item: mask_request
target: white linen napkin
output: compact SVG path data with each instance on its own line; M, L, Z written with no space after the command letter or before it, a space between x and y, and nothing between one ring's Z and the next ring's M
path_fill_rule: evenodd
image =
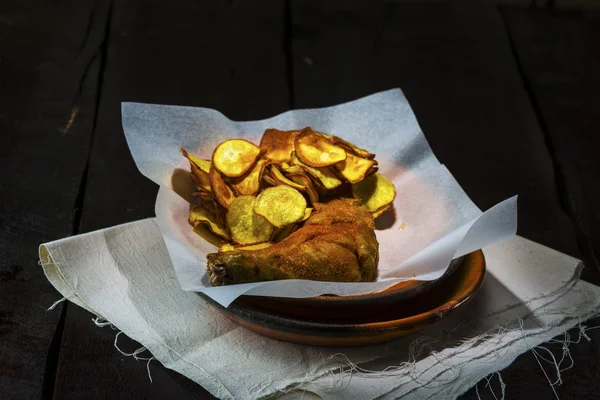
M49 280L64 297L109 322L125 334L141 343L164 365L192 379L217 397L251 399L286 393L290 396L306 391L327 398L398 398L408 393L423 398L456 397L490 374L507 366L520 354L533 348L596 314L600 308L600 288L578 280L581 264L578 260L517 236L485 249L487 268L486 280L480 292L470 304L419 334L376 346L336 349L291 344L266 338L250 332L227 319L195 293L181 290L160 231L153 218L47 243L40 246L40 262Z

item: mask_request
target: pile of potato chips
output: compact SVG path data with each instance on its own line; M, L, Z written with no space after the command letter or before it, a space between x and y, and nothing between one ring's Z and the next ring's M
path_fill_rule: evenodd
M211 160L203 160L181 148L182 154L190 161L191 177L197 189L195 195L201 199L201 205L193 206L189 215L189 221L197 233L213 243L220 244L219 251L250 250L265 248L286 238L311 216L312 204L340 197L355 197L377 218L390 207L396 195L395 186L386 178L377 172L377 162L374 155L336 136L331 136L306 128L299 131L281 131L271 128L264 132L259 146L242 139L225 140L215 148Z

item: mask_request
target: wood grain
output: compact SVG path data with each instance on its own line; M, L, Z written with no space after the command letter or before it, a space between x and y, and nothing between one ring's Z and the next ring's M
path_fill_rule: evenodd
M96 112L96 94L99 66L96 60L97 29L94 23L94 4L67 0L54 5L43 1L3 1L0 16L0 155L0 251L2 258L0 268L0 399L38 398L52 393L55 366L61 332L60 321L66 302L51 311L45 310L61 297L45 278L36 255L39 244L76 233L74 225L80 202L79 189L88 156L92 127Z
M366 4L359 2L341 2L293 1L291 10L293 39L294 99L297 107L323 106L350 100L380 90L399 87L404 91L436 155L449 169L478 206L484 209L513 194L519 194L519 234L574 256L581 255L572 221L561 205L553 167L554 163L535 109L536 105L525 89L525 82L511 48L511 41L501 15L493 8L472 6L468 8L445 4L408 3ZM502 372L507 388L507 398L552 397L553 393L533 355L529 353L518 358L513 365ZM598 379L594 379L597 345L572 346L576 364L559 390L561 398L579 398L570 393L586 394L598 392ZM483 398L493 398L483 382L478 385ZM479 398L474 388L461 397L465 399ZM551 345L555 354L561 354L560 345ZM592 331L594 343L600 336ZM544 59L543 63L551 63L553 59ZM589 321L592 326L600 321ZM595 356L586 356L591 350Z
M135 166L127 147L121 127L120 101L131 101L202 106L215 108L234 119L258 119L287 110L289 103L283 41L283 4L275 0L246 2L144 2L114 2L104 57L105 63L98 122L94 135L94 144L87 177L81 229L87 231L153 216L157 186L141 175ZM58 370L59 379L55 394L57 398L82 398L93 394L100 398L211 398L207 392L184 377L166 369L154 360L150 366L153 381L150 385L145 364L123 356L113 347L115 332L107 328L99 329L91 323L91 315L73 306L67 312ZM130 343L127 351L132 351L141 345Z
M538 111L544 122L543 126L549 146L555 159L555 168L564 206L575 223L583 252L589 265L595 269L596 284L600 283L600 211L600 187L597 183L600 179L600 165L597 152L600 147L600 86L600 11L556 11L534 10L528 11L507 8L502 10L514 42L517 56L529 85L531 95L539 107Z
M480 5L467 7L447 3L277 0L195 2L141 1L52 2L5 0L0 15L0 249L0 398L212 398L198 385L153 361L149 364L154 383L148 381L145 363L121 355L113 346L116 331L92 325L92 315L75 306L62 304L49 313L45 309L60 297L43 276L35 255L41 242L151 216L157 187L139 174L127 149L120 124L121 100L214 107L236 120L264 118L289 109L330 105L394 87L403 88L436 155L451 171L476 204L484 209L515 193L520 193L520 234L597 265L600 252L599 165L597 161L599 113L600 26L598 12L497 8ZM591 340L571 346L575 367L563 373L564 384L556 389L561 398L587 398L598 392L600 378L598 366L600 330L590 331ZM548 397L554 396L532 353L526 353L501 373L507 386L507 398ZM118 345L129 353L141 346L121 334ZM462 398L478 398L474 388ZM557 345L548 345L558 355L563 349Z
M293 27L294 90L296 106L300 108L329 105L357 98L380 90L398 87L404 91L436 156L452 173L465 191L480 208L485 209L510 196L519 194L519 233L528 238L575 256L580 255L570 218L560 209L552 168L552 162L513 57L501 18L495 9L483 6L464 7L459 5L404 2L384 3L345 2L292 1Z

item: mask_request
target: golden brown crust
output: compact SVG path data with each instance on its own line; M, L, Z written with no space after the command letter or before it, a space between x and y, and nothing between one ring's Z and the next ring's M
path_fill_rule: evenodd
M207 268L211 281L216 285L221 285L283 279L306 279L322 281L354 282L375 280L377 276L378 252L378 243L375 236L373 216L354 199L339 199L323 204L317 203L313 213L302 227L281 242L267 248L253 251L233 251L209 254Z

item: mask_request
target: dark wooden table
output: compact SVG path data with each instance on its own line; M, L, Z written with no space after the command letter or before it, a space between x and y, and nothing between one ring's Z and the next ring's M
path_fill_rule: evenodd
M45 310L60 297L47 281L36 261L37 247L42 242L152 216L157 187L138 172L127 149L120 122L120 101L133 101L213 107L238 120L264 118L289 109L331 105L393 87L403 88L436 155L449 169L482 210L518 192L521 235L587 261L584 278L598 284L600 245L600 72L600 13L591 11L555 9L555 1L545 8L518 8L441 2L276 0L236 1L79 1L5 0L0 6L0 301L0 399L212 398L200 386L154 362L150 365L154 382L150 385L144 364L119 354L113 347L114 331L95 327L88 312L72 304L62 303L52 311ZM600 329L588 333L593 340L570 346L575 365L562 375L564 384L555 388L561 398L595 399L600 389ZM526 353L503 372L507 398L553 398L553 393L531 353ZM139 345L125 339L120 347L133 350ZM482 398L493 398L488 390L480 390ZM562 351L559 345L548 346L559 355ZM478 398L473 389L464 398Z

